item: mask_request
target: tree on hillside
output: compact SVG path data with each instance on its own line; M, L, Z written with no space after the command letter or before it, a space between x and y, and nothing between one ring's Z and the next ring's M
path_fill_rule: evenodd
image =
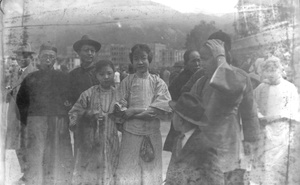
M185 45L187 49L195 49L199 50L204 43L212 33L216 32L218 30L215 26L215 22L213 21L212 21L208 23L206 21L202 20L201 20L200 24L196 25L191 31L191 32L187 34L186 42Z

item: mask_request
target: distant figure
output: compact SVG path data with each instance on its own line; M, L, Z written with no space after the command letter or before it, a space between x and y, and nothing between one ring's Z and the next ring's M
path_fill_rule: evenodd
M178 74L179 76L179 73L183 70L184 66L184 62L183 61L181 62L176 62L173 67L173 70L170 75L169 80L169 86Z
M201 105L201 103L196 97L189 93L183 93L177 102L172 101L168 103L173 110L172 122L175 130L180 132L180 135L175 140L176 145L173 146L171 159L168 168L165 182L165 185L192 185L196 184L203 185L224 185L224 179L223 174L220 169L218 155L216 151L207 143L203 139L199 126L206 126L206 124L200 121L204 115L205 111Z
M69 70L67 66L65 65L61 65L60 68L61 71L65 73L68 73Z
M125 69L121 72L120 77L120 81L121 81L129 75L129 74Z
M26 152L24 138L26 133L25 126L26 122L20 122L19 113L18 109L16 105L16 100L18 92L23 81L29 74L37 70L32 64L33 60L33 56L34 52L33 52L28 44L20 46L14 53L16 54L16 60L19 66L15 66L8 81L7 92L7 97L6 99L8 104L7 117L7 126L6 141L5 145L6 149L15 149L21 169L21 171L23 174L26 167L25 150ZM25 177L23 176L20 180L20 182L25 182Z
M120 80L121 82L120 77L120 72L117 70L119 69L117 69L114 74L114 79L115 87L118 87L120 84Z
M171 83L169 87L169 90L173 101L177 101L181 94L181 89L188 81L195 72L199 69L200 69L200 55L198 51L194 50L187 50L184 54L184 67L183 71L179 73L179 74ZM171 125L170 130L167 136L164 146L164 150L169 151L171 152L173 145L174 139L179 133L175 131L172 124Z
M255 183L264 185L275 184L300 184L299 170L300 166L299 153L300 149L299 122L299 96L297 92L297 88L293 84L282 78L282 72L283 68L280 62L280 59L276 57L272 57L267 59L261 67L265 78L261 84L255 89L254 94L255 100L258 106L258 115L260 119L260 124L263 129L264 139L261 143L258 155L258 165L252 170L253 172L252 179Z

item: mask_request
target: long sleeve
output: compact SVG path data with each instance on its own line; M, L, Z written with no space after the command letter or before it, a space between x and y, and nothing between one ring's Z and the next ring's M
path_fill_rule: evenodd
M153 99L151 105L150 103L150 107L153 107L166 112L171 112L171 110L169 106L168 102L171 101L171 97L166 84L163 80L158 78L156 88L155 86L155 91Z
M90 108L91 104L91 91L90 89L82 93L69 112L69 117L71 125L76 125L78 121L79 118L83 116L86 110Z
M253 95L253 91L251 83L249 78L247 78L247 82L246 88L244 92L242 101L239 109L242 122L242 126L244 135L244 140L248 142L254 142L258 140L260 136L260 132L259 121L257 115L257 109L255 101Z

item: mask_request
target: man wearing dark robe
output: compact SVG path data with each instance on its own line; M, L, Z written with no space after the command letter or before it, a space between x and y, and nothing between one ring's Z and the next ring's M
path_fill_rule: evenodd
M169 91L171 95L173 101L177 101L181 94L181 89L194 73L199 69L200 69L200 56L198 52L194 50L187 50L184 54L184 69L171 83L169 87ZM172 125L171 124L170 130L168 134L164 145L164 149L165 151L169 151L171 152L173 144L174 138L179 134L174 129Z

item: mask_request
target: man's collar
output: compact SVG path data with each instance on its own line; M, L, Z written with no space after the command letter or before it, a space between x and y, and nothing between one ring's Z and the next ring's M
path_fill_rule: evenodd
M27 66L23 68L20 67L20 70L24 71L23 72L29 67Z
M87 67L83 67L82 63L80 66L82 70L87 71L94 68L95 64L93 61L92 63L90 63Z
M195 128L192 129L184 133L185 137L189 138L194 132L195 130Z

